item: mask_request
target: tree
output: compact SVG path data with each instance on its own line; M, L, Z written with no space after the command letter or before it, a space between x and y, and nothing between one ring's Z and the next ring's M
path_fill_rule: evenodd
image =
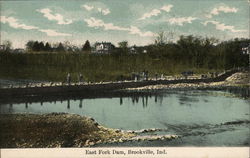
M83 46L82 50L85 51L91 51L90 41L89 43L88 39Z
M39 42L37 41L35 41L33 45L33 49L31 50L35 51L39 51L40 49Z
M44 50L47 51L51 51L52 49L49 43L47 42L46 42Z
M5 50L6 52L10 52L10 51L12 47L12 42L10 40L6 40L4 41L3 42L4 47L5 45Z
M31 51L33 51L35 41L31 40L30 40L26 43L25 47L26 45L26 50Z
M65 50L65 49L62 43L60 42L57 48L56 47L56 51L60 52L64 52Z
M167 39L166 35L164 31L162 31L158 33L155 40L155 45L160 46L161 46L167 43Z
M120 48L118 49L121 53L128 53L128 41L122 41L118 43L118 47ZM120 50L119 49L120 49Z
M68 41L64 41L63 44L64 50L67 51L71 52L72 50L72 44Z
M41 41L40 43L39 41L39 45L38 48L39 46L39 51L44 51L45 49L44 43Z
M128 48L128 41L123 41L118 43L119 48L126 49Z
M172 39L173 41L174 35L175 33L172 31L167 31L169 32L163 31L162 31L158 32L158 33L155 40L155 45L159 46L163 46L165 45L173 42Z

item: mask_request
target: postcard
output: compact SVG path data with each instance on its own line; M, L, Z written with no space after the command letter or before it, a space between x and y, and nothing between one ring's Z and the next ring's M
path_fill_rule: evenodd
M143 157L184 157L211 158L215 157L226 158L242 158L249 157L250 91L250 63L249 0L214 0L210 1L196 0L90 0L1 0L0 5L0 147L0 157L6 158L29 157L35 158L48 157L54 158L59 157L75 158L92 157L120 157L124 158Z

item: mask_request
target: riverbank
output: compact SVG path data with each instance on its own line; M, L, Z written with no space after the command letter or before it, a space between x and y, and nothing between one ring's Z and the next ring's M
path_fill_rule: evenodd
M207 82L188 83L166 84L162 84L145 86L140 87L136 88L127 88L126 90L132 91L151 90L171 89L198 89L217 88L236 87L244 87L249 88L250 86L250 72L244 71L246 72L239 72L235 73L228 77L223 81L217 82L211 82L205 83Z
M178 137L174 135L152 136L139 136L139 133L153 132L158 130L156 129L151 129L139 131L123 131L116 129L112 129L104 127L100 125L92 118L85 117L78 115L74 114L58 113L53 113L49 114L40 115L32 114L6 114L0 115L0 125L1 129L0 134L0 148L38 148L53 147L51 148L60 147L86 147L93 146L99 144L112 143L117 142L132 141L166 139L173 139Z

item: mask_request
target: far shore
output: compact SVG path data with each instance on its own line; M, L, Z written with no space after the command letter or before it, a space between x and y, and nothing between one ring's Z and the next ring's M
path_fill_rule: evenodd
M137 90L135 91L146 90L153 90L172 89L208 89L212 88L217 89L221 88L221 89L229 87L242 87L249 88L250 86L250 72L237 72L227 78L223 81L217 82L203 83L205 82L193 83L182 83L163 85L155 85L145 86L137 88L129 88L126 90L132 90L130 91Z

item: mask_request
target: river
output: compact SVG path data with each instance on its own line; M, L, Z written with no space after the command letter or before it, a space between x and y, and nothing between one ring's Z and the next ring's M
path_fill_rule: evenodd
M155 93L149 93L140 94L132 93L129 95L118 97L98 98L72 99L57 101L34 102L24 103L5 103L0 106L0 114L11 113L29 113L42 114L54 112L59 112L72 113L92 117L100 124L107 127L125 130L137 130L153 128L161 129L161 131L157 131L150 133L144 133L144 135L158 135L175 134L181 136L180 138L171 140L141 141L107 144L102 144L97 146L249 146L249 142L250 138L249 134L250 114L249 98L243 98L229 92L224 91L204 90L162 90Z

